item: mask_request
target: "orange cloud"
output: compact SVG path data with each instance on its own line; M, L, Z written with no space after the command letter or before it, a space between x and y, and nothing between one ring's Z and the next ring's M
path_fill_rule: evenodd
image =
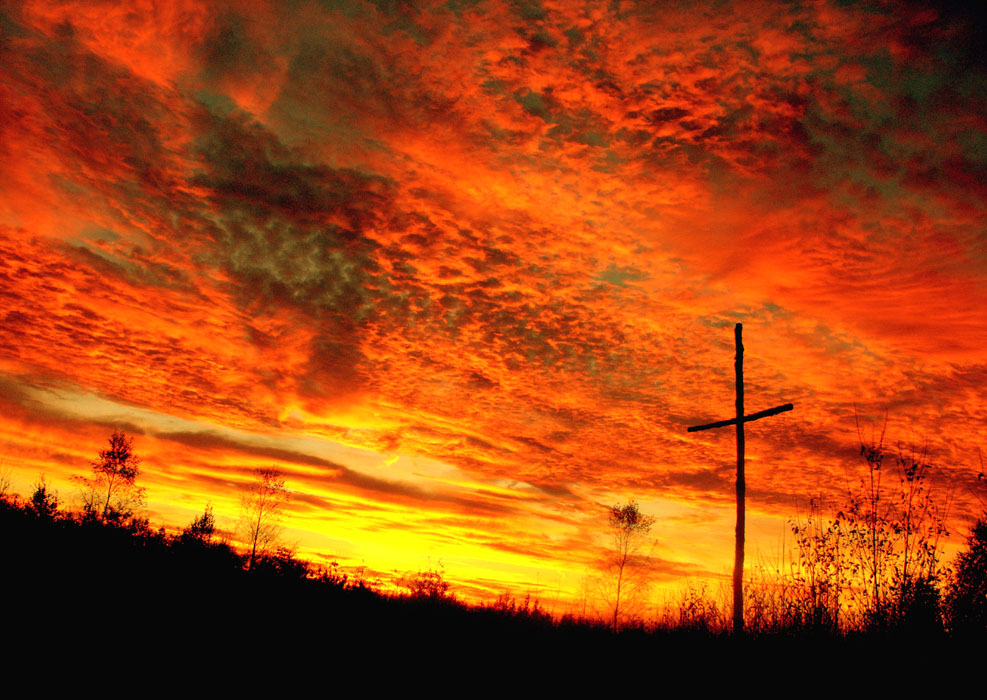
M332 9L304 1L290 11L265 2L123 7L115 3L13 3L0 24L0 150L7 165L0 175L0 374L11 392L3 424L9 458L25 477L42 468L63 479L86 464L108 427L125 423L143 431L154 511L174 525L212 498L230 520L251 467L283 462L296 484L296 535L312 555L339 552L383 569L415 566L415 556L459 557L464 585L523 584L550 570L564 572L569 593L598 552L602 504L633 495L666 518L661 567L669 575L720 571L731 534L699 526L729 513L732 448L729 434L686 435L685 426L727 416L732 402L732 324L748 328L748 403L754 410L792 401L797 411L750 428L750 508L760 533L777 532L797 493L838 492L858 450L854 411L873 422L888 406L893 434L928 439L944 484L958 488L961 517L974 506L969 478L984 419L984 177L983 67L966 17L890 5L867 9L824 3L782 8L772 3L727 3L715 11L692 7L589 8L566 2L387 5L352 0Z

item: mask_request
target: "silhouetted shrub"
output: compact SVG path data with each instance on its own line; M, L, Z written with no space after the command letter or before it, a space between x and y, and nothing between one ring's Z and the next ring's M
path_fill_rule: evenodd
M50 519L56 517L58 513L59 500L56 492L50 488L44 475L41 475L35 486L35 490L32 494L30 501L31 507L38 516L43 518Z
M183 529L182 538L188 540L205 543L210 541L215 529L215 519L211 504L207 504L205 509L202 515L196 517L188 526Z
M439 568L430 568L404 577L401 581L401 585L408 590L409 597L416 600L441 601L452 600L454 596L450 595L450 584L444 580L440 564Z
M254 558L253 565L249 570L259 577L277 578L286 581L300 581L310 578L310 565L305 561L297 558L296 553L290 548L281 546L273 552Z

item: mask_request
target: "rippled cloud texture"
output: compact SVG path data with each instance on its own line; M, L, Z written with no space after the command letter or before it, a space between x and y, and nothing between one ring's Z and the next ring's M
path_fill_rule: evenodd
M533 1L196 3L174 2L13 2L0 9L0 446L25 485L41 469L61 480L81 471L116 426L137 433L154 516L180 526L211 499L229 519L252 467L281 464L295 493L291 533L308 553L384 569L419 568L430 558L478 593L510 585L573 591L602 546L603 506L632 496L658 517L656 563L664 578L723 574L730 562L733 444L729 430L687 435L685 426L730 417L734 322L746 326L748 407L753 411L791 401L797 409L749 428L748 496L755 541L770 549L797 497L840 491L845 469L859 466L855 409L866 435L888 410L890 438L927 443L942 480L957 488L958 516L970 514L987 407L987 234L987 83L980 25L945 6L886 2L590 3Z

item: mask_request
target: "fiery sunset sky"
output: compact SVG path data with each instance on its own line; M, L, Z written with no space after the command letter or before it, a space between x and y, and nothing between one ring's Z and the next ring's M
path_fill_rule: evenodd
M795 410L748 427L749 559L775 552L797 498L837 493L860 463L854 405L866 438L887 416L889 441L927 442L942 485L955 488L958 535L977 507L978 447L987 448L987 72L980 25L948 6L883 2L610 2L323 0L284 2L15 2L0 8L0 457L23 494L43 471L71 502L70 475L83 473L116 427L136 436L152 524L186 525L210 500L228 528L255 467L280 464L294 493L287 535L306 555L384 572L416 570L441 561L449 578L480 597L506 589L574 597L601 550L606 505L633 498L657 518L655 566L662 581L723 576L732 566L734 437L731 429L687 435L686 426L730 417L733 407L733 325L744 323L748 411L793 402Z

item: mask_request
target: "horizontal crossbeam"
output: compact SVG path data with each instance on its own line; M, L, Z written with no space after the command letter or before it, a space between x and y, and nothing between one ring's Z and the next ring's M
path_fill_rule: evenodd
M766 417L793 410L793 404L789 403L752 414L745 415L742 420L743 423L754 421ZM686 432L695 432L738 424L736 418L708 424L689 427Z

